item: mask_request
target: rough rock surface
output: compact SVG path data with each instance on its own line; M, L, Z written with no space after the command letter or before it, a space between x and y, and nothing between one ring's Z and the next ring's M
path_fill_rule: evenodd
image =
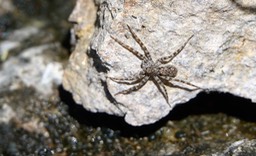
M233 143L224 151L221 153L212 154L212 156L230 156L228 155L237 156L242 156L240 155L248 156L252 156L256 154L256 144L255 140L254 140L242 139L244 140L240 140Z
M64 64L64 59L68 54L67 50L63 48L62 41L59 40L65 33L64 29L69 30L69 23L67 23L65 19L60 18L69 14L67 10L58 12L58 9L54 8L50 15L48 9L41 7L42 6L48 6L48 2L44 1L29 1L32 3L21 1L14 2L7 0L0 1L0 93L19 90L25 87L34 88L43 99L48 98L57 92L57 86L61 85L63 74ZM51 7L55 5L60 2L54 1L55 4L51 3ZM58 20L63 20L64 22L60 21ZM69 46L66 43L65 46ZM58 13L58 15L54 14Z
M68 48L66 34L70 28L66 20L76 0L47 0L19 1L1 0L0 5L0 77L0 91L0 155L17 155L21 156L34 155L150 155L195 155L218 156L223 155L227 156L234 155L256 155L255 151L256 118L255 113L256 105L249 100L221 93L199 94L197 98L192 100L188 104L177 105L168 117L155 124L138 127L131 126L125 123L122 118L101 113L92 113L83 109L81 105L76 105L68 94L59 87L46 80L55 80L59 84L60 79L51 79L52 77L61 78L61 70L52 70L60 68L46 68L49 64L64 65ZM43 89L46 93L51 85L53 93L48 98L37 92ZM84 41L79 41L83 47L87 45ZM88 29L81 31L81 37ZM85 24L90 20L81 19ZM77 30L85 27L78 25ZM49 82L42 85L40 82ZM34 14L24 14L24 12ZM219 111L224 113L214 113Z
M175 105L187 102L198 94L201 90L189 92L189 91L171 87L166 87L169 97L169 106L153 82L149 81L141 89L126 95L115 95L115 93L124 90L133 86L114 82L106 77L112 77L123 78L130 77L142 70L140 66L142 62L132 54L122 47L109 36L111 35L137 50L143 55L143 52L134 40L127 27L127 23L139 37L148 49L154 61L160 57L170 55L182 46L187 39L194 33L193 37L179 55L172 60L169 64L174 65L178 70L177 78L191 83L201 87L208 91L228 92L238 96L250 99L256 103L256 83L255 79L256 75L256 28L255 2L225 0L201 1L183 0L177 1L149 0L151 1L134 0L120 1L116 0L110 1L96 1L99 7L97 15L92 11L95 7L92 1L88 0L85 6L80 5L79 0L76 8L71 16L71 20L78 23L75 28L76 33L80 38L75 50L71 56L69 65L65 71L63 83L65 88L71 92L76 102L82 104L84 108L93 112L104 112L121 116L125 116L126 122L133 125L140 125L153 123L167 115L172 110ZM90 38L93 31L94 31L89 51L88 49ZM174 84L186 87L190 87L179 83ZM88 14L91 14L90 18L85 20L88 16ZM96 29L93 28L96 20Z
M61 63L50 58L49 59L49 55L53 55L56 49L61 47L57 44L46 44L32 47L24 50L17 57L13 57L4 62L2 68L0 72L1 77L0 78L0 92L19 89L23 87L23 85L27 87L34 87L37 91L43 95L48 96L53 93L53 86L56 85L56 86L60 84L62 80L63 71L63 67ZM0 46L5 44L0 42Z

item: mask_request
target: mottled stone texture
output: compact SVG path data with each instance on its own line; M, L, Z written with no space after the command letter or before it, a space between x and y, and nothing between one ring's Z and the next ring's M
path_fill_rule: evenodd
M239 1L231 0L181 0L177 1L167 0L150 0L146 1L138 0L125 0L127 1L114 0L96 1L98 11L96 15L96 8L91 0L79 0L71 17L72 21L77 22L75 32L80 38L70 59L70 63L65 71L63 83L65 88L71 92L76 102L82 104L85 109L95 112L104 112L125 117L126 122L133 125L140 125L153 123L167 115L173 109L176 104L184 103L195 97L202 90L192 91L193 92L171 87L166 87L169 96L170 106L166 103L164 98L152 81L148 81L147 84L137 91L124 95L114 95L118 92L134 86L114 82L107 77L127 78L141 71L141 61L128 51L122 47L109 36L111 35L143 54L142 50L134 40L128 30L127 24L132 28L148 49L154 61L163 56L167 56L171 54L181 47L188 38L194 33L194 36L180 54L171 61L168 65L174 65L178 70L177 78L191 83L201 87L208 91L228 92L241 97L248 98L256 103L256 19L255 10L256 2ZM172 82L176 85L186 87L190 87L182 83Z

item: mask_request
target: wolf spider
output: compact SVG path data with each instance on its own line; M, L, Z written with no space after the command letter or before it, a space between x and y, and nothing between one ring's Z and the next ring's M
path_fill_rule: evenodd
M116 38L112 36L111 37L111 38L124 48L126 49L142 61L141 65L142 71L132 77L128 78L116 78L110 77L111 80L116 82L118 83L130 85L136 84L138 84L126 90L121 91L115 94L115 95L122 94L127 94L131 92L136 91L143 87L147 82L148 80L152 80L159 90L165 99L168 104L170 105L168 99L168 95L166 90L165 85L182 89L189 91L193 91L195 90L202 89L201 88L188 82L179 79L175 79L176 76L178 71L177 68L172 65L161 66L161 65L166 64L172 61L184 48L189 41L193 36L189 37L185 43L175 52L169 56L159 58L154 62L147 48L130 27L128 24L127 26L131 34L134 39L139 45L144 52L144 56L133 48L127 45ZM191 89L175 85L170 82L171 81L176 81L193 87L196 89Z

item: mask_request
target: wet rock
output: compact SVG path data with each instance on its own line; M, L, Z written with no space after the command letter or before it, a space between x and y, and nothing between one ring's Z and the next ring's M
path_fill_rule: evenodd
M17 90L10 92L0 93L0 153L3 155L94 155L211 155L224 153L228 147L238 147L231 144L246 137L251 141L255 136L256 131L255 126L255 122L244 122L236 118L222 114L202 115L192 115L183 119L169 121L165 124L137 127L133 127L127 124L122 120L118 119L114 116L94 114L84 110L81 106L73 104L69 106L55 99L42 100L35 91L28 88L24 88L21 90ZM9 114L9 118L7 121L8 112L15 112Z
M1 138L0 143L0 153L4 155L40 155L51 154L63 152L63 148L62 136L72 136L76 130L77 122L74 121L71 116L68 115L67 106L62 104L58 105L56 104L57 100L55 99L50 100L46 101L39 98L38 93L30 88L22 88L22 90L17 90L10 92L0 93L0 134ZM60 148L62 151L58 151Z
M255 26L256 28L255 14L252 10L253 4L248 4L242 1L229 1L225 0L217 1L176 1L172 2L168 1L146 1L137 0L121 2L117 1L96 1L99 7L97 15L97 19L93 16L89 18L91 22L85 25L82 19L86 16L77 16L72 20L77 22L81 29L75 33L85 32L76 46L64 75L64 87L72 93L76 102L83 105L85 109L95 112L103 112L125 117L126 122L133 125L140 125L154 123L165 116L178 104L184 103L195 97L200 91L210 91L227 92L242 97L250 99L256 103L256 83L255 79L256 73L256 53L255 49L256 36ZM193 84L202 88L195 91L190 91L174 87L166 86L169 104L160 91L155 82L150 80L142 87L136 91L126 94L115 94L135 85L122 84L115 82L107 77L122 78L127 78L132 77L142 71L141 66L142 61L111 38L111 36L130 46L144 56L143 51L129 31L127 24L135 32L148 49L154 62L161 57L171 55L181 47L191 35L194 35L184 48L169 64L175 66L178 71L176 78ZM93 10L92 1L89 0L82 3L89 4L82 15L86 15ZM93 29L94 19L97 20L89 51L88 49L89 43L88 37L92 35ZM182 83L176 82L171 80L170 82L185 88L194 89L189 85ZM78 6L75 11L76 15L80 12ZM81 6L82 1L78 1Z
M256 155L256 142L255 140L251 140L245 139L244 140L240 140L233 143L226 149L223 153L213 154L213 156L231 156L229 155L235 156L239 156L243 155L246 156L251 156Z

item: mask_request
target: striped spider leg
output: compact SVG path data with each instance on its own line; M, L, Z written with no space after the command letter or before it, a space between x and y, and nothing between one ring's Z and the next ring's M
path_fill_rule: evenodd
M138 58L138 59L142 61L141 66L142 71L132 77L128 78L114 78L110 77L111 80L118 83L123 84L130 85L134 85L134 86L127 89L119 92L114 95L123 94L128 94L134 91L136 91L143 87L149 80L153 81L156 86L163 96L168 104L171 105L169 104L168 95L165 86L175 87L189 91L193 91L201 88L188 82L182 81L184 80L175 79L176 75L177 76L178 69L172 65L168 65L164 66L163 65L168 63L172 61L185 47L189 41L193 36L193 35L189 37L185 43L176 51L172 54L168 56L159 58L154 62L148 50L144 44L130 27L130 26L127 25L128 29L131 34L133 38L138 44L144 53L144 55L139 52L133 48L116 38L112 36L110 37L121 46ZM186 84L186 85L194 87L196 89L191 89L179 86L174 85L170 82L172 81L176 81L177 82Z

